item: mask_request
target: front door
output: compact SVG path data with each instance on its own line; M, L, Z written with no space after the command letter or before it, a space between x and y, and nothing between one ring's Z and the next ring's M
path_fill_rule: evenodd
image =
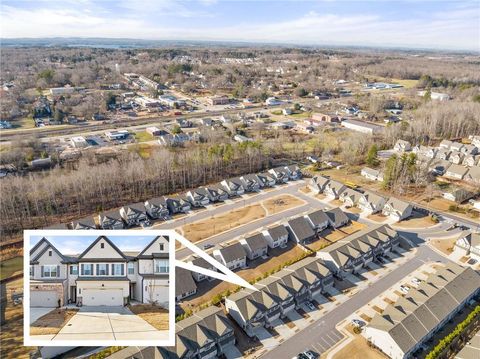
M72 303L76 303L76 288L78 287L74 286L70 286L70 299Z

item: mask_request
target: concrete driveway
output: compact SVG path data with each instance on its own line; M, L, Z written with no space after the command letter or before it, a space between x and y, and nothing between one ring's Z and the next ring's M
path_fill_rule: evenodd
M31 307L30 310L30 324L34 323L37 319L45 315L55 309L55 308L34 307L33 307Z
M100 306L98 307L81 307L78 313L74 316L69 321L52 340L168 340L168 330L159 331L144 320L133 313L125 307L112 307Z

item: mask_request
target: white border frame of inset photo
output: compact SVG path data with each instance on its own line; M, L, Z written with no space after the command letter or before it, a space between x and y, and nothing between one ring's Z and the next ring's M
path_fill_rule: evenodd
M24 322L24 345L27 346L79 347L84 346L157 346L175 346L175 250L176 232L173 230L152 230L148 229L144 230L43 230L24 230ZM84 235L99 237L103 235L107 237L112 236L131 236L135 235L152 237L161 236L169 236L169 309L169 327L167 340L58 340L45 340L32 338L30 335L30 274L30 239L31 235L46 236L76 237ZM91 243L85 242L85 250Z

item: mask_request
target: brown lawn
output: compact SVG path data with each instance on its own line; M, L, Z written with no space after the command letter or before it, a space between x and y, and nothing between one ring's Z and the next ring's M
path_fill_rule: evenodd
M182 229L184 236L192 242L196 242L231 229L245 224L264 217L266 215L265 211L259 203L254 205L251 205L216 216L212 216L211 218L201 221L196 222L183 226Z
M418 214L414 212L413 216L407 219L401 221L396 224L396 226L406 228L421 228L434 226L436 223L432 221L430 217L428 216L423 216Z
M350 221L352 222L348 225L339 228L339 230L349 235L359 231L366 228L366 225L355 221Z
M262 203L264 207L267 211L267 214L270 215L284 211L288 209L300 206L306 203L304 201L291 195L280 195L282 196L277 196L264 201Z
M360 335L354 335L354 339L348 344L333 356L334 359L342 359L346 358L353 359L383 359L388 358L380 352L370 347L366 339Z
M381 222L385 221L388 217L383 215L380 213L374 213L376 214L372 214L368 216L367 217L367 218L377 222Z
M373 319L372 318L363 313L361 313L360 316L364 321L368 323L369 322Z
M135 314L146 321L157 329L160 330L169 330L169 321L168 310L160 307L148 304L142 304L140 305L129 305L128 308Z
M459 237L453 237L455 238L439 239L434 239L430 240L431 245L432 245L443 253L447 255L451 254L453 251L454 246L455 242L458 238Z
M238 275L248 281L256 280L263 276L267 273L282 266L287 262L296 260L302 256L305 252L298 246L289 241L287 247L284 249L279 248L269 249L268 258L264 260L260 258L249 262L249 267L241 270L235 271ZM205 280L198 285L197 294L188 298L181 303L181 307L185 310L193 310L197 307L210 301L219 294L223 294L228 290L232 291L237 288L237 285L227 282L217 280L209 281Z
M78 309L55 309L39 318L33 323L31 323L30 328L30 335L38 335L57 334L61 329L78 311Z
M9 354L4 354L6 358L30 358L29 354L37 349L36 348L23 346L23 306L21 305L14 306L10 299L11 297L9 293L23 291L23 279L20 279L7 284L7 304L5 308L5 315L6 323L1 327L0 334L0 341L1 353L7 353Z
M344 203L337 199L334 199L330 201L331 204L337 207L339 207L343 205Z
M315 196L317 199L324 200L327 198L324 194L316 194Z
M362 212L362 210L360 208L356 207L350 207L345 209L347 210L346 211L351 213L358 214Z

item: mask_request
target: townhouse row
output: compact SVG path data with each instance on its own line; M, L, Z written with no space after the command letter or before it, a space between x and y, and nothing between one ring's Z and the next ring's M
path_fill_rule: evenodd
M48 229L73 229L77 230L94 229L120 229L132 227L149 225L151 220L165 220L178 213L185 213L194 208L203 207L211 203L222 202L230 198L240 196L247 192L256 192L262 189L302 178L302 173L299 167L295 165L272 168L266 172L255 174L249 174L239 177L224 180L220 183L191 190L182 195L167 197L159 197L140 202L127 205L120 208L103 212L96 217L88 217L74 221L69 224L52 225Z
M368 214L381 213L397 221L405 219L411 216L414 207L409 203L392 197L388 199L369 191L365 191L361 192L350 188L346 186L342 183L323 176L314 176L309 182L309 187L316 193L323 193L329 200L337 199L345 203L347 207L357 207Z
M395 303L389 304L381 314L376 314L367 326L362 334L365 338L389 357L393 359L400 359L418 357L415 353L431 338L461 311L469 301L480 293L480 275L469 267L462 267L450 261L446 266L429 275L427 279L419 284L417 288L412 288L404 297L400 296Z
M221 263L231 270L243 269L247 266L248 262L261 258L267 259L270 250L277 248L283 248L287 245L288 241L301 244L305 244L317 238L319 233L329 227L335 229L347 224L351 221L346 214L338 208L325 211L318 210L293 218L287 220L283 223L270 228L264 229L255 234L243 237L231 244L221 247L214 248L212 252L212 257ZM213 278L204 275L200 273L179 269L177 272L176 300L178 301L195 294L199 283L205 280L213 280ZM192 256L186 260L196 266L214 271L218 270L205 260L198 257ZM181 284L178 284L181 277Z
M84 306L122 306L133 300L144 303L154 303L168 307L169 279L170 266L169 255L169 237L159 236L152 240L145 248L137 252L122 252L107 236L100 236L94 241L79 255L67 255L62 253L44 237L30 250L30 303L32 307L55 307L73 303Z

